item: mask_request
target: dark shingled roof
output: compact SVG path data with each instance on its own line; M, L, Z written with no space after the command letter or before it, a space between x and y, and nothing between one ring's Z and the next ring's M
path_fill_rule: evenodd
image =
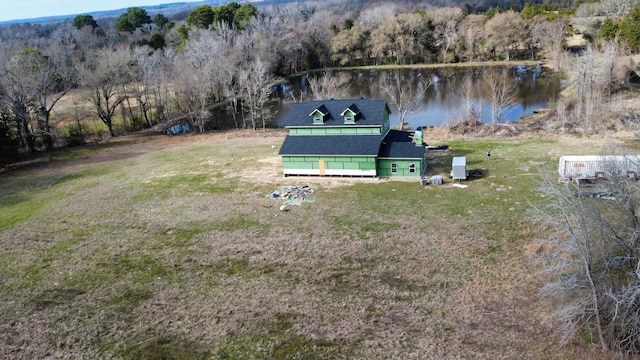
M320 107L314 109L309 115L310 115L316 111L316 110L320 112L321 114L326 115L329 113L329 112L325 105L321 105Z
M422 159L424 155L425 150L423 146L416 146L412 138L413 133L411 132L395 130L390 130L382 141L378 157L381 158L411 158Z
M279 155L321 155L336 156L340 155L347 156L377 156L380 146L380 136L376 135L316 135L312 136L292 135L288 135L285 139L280 150Z
M343 115L346 111L348 109L354 114L359 114L360 112L360 111L354 102L349 107L341 112L341 115Z
M387 106L385 100L356 99L358 100L351 99L347 100L318 100L296 103L292 104L288 114L279 121L279 125L287 127L296 126L345 126L341 113L348 108L354 109L353 104L359 112L355 119L355 124L346 126L371 125L381 125L384 117L384 111ZM324 117L324 123L321 125L314 125L312 117L308 116L316 109L322 109L324 105L329 114Z

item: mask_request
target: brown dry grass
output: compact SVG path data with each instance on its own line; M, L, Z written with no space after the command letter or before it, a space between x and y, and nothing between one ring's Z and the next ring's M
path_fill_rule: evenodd
M31 217L0 229L0 357L20 359L47 358L112 358L437 359L526 359L605 358L584 343L560 348L537 290L542 283L530 257L537 229L531 227L524 214L532 183L522 173L553 164L552 158L565 151L579 152L583 145L600 146L611 139L492 139L490 143L459 138L446 140L454 145L449 154L465 150L472 164L488 168L488 177L470 182L465 191L448 186L421 188L416 182L307 178L283 178L276 154L285 134L279 130L262 133L241 131L186 137L128 137L65 160L52 161L0 174L0 191L14 200L0 203L7 212L20 204L37 202L43 207ZM265 196L281 185L308 183L317 189L313 203L279 212L280 203ZM493 146L495 163L482 162L483 148ZM450 136L434 130L426 136L431 144Z

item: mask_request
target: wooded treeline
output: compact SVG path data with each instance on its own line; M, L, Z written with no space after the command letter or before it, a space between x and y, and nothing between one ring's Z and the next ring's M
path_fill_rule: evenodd
M273 117L267 105L274 86L285 76L314 69L339 66L463 62L522 59L546 60L551 66L561 69L566 58L565 37L573 31L569 21L573 9L559 9L558 5L523 5L519 11L491 8L482 13L471 13L471 7L436 7L420 2L390 2L303 1L294 3L256 7L250 4L231 3L217 7L201 6L186 14L185 19L169 18L159 14L152 18L141 8L131 8L118 18L94 19L88 15L80 15L70 22L42 25L23 24L0 28L0 142L3 162L8 162L20 153L33 153L99 136L106 131L110 137L178 119L190 122L196 131L225 127L213 109L229 109L235 128L265 127ZM640 22L635 13L637 7L608 17L620 28L606 32L599 41L597 33L593 37L596 51L615 41L617 53L638 51L636 36L627 23ZM594 4L584 4L594 13Z

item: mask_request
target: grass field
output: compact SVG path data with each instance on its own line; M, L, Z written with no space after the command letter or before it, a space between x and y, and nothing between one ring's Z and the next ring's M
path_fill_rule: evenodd
M68 358L177 359L563 359L604 357L584 342L560 347L537 289L543 284L534 264L536 228L527 219L531 202L543 201L537 190L541 172L554 174L558 155L597 152L605 140L524 138L504 140L440 140L451 146L450 151L430 154L430 174L446 174L452 156L467 156L469 167L483 169L484 177L466 182L467 189L455 188L451 180L440 186L420 186L418 181L283 178L276 154L284 134L233 133L169 138L123 138L100 146L59 153L35 163L0 173L0 357L16 359ZM308 184L314 188L313 203L280 211L281 202L267 198L279 186ZM485 160L486 150L492 150L492 161Z

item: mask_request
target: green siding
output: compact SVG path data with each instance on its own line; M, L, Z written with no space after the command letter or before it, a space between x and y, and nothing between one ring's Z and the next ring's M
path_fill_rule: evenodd
M313 129L305 128L300 128L296 129L291 129L290 132L291 134L302 135L311 135Z
M319 169L319 164L320 160L325 160L325 169L330 170L364 170L362 171L376 170L376 161L375 157L351 157L347 156L343 157L337 156L282 156L283 169Z
M389 118L390 114L388 110L386 109L385 108L384 114L382 126L382 134L386 134L390 129L390 122Z
M424 161L418 159L414 160L385 159L378 159L377 168L377 172L379 176L384 176L389 177L396 176L419 177L421 174L424 167ZM410 173L409 170L410 163L414 163L416 171L415 173ZM391 171L391 164L396 162L397 166L397 172L393 173Z
M377 159L374 157L359 157L347 156L343 157L337 156L282 156L282 164L284 169L319 169L319 160L325 160L325 169L330 170L357 170L366 171L375 170L378 176L389 177L397 176L418 177L422 174L426 165L425 159L406 160L396 159ZM416 163L416 173L409 173L409 163ZM392 174L391 169L391 163L397 163L397 172Z
M327 127L307 128L289 128L289 135L382 135L382 129L378 126L366 127L362 127L348 126L343 127Z
M289 162L283 162L283 168L288 169L311 169L313 168L313 164L309 162L291 161L287 161Z
M360 171L361 170L376 170L376 166L375 161L373 162L363 162L359 164Z

